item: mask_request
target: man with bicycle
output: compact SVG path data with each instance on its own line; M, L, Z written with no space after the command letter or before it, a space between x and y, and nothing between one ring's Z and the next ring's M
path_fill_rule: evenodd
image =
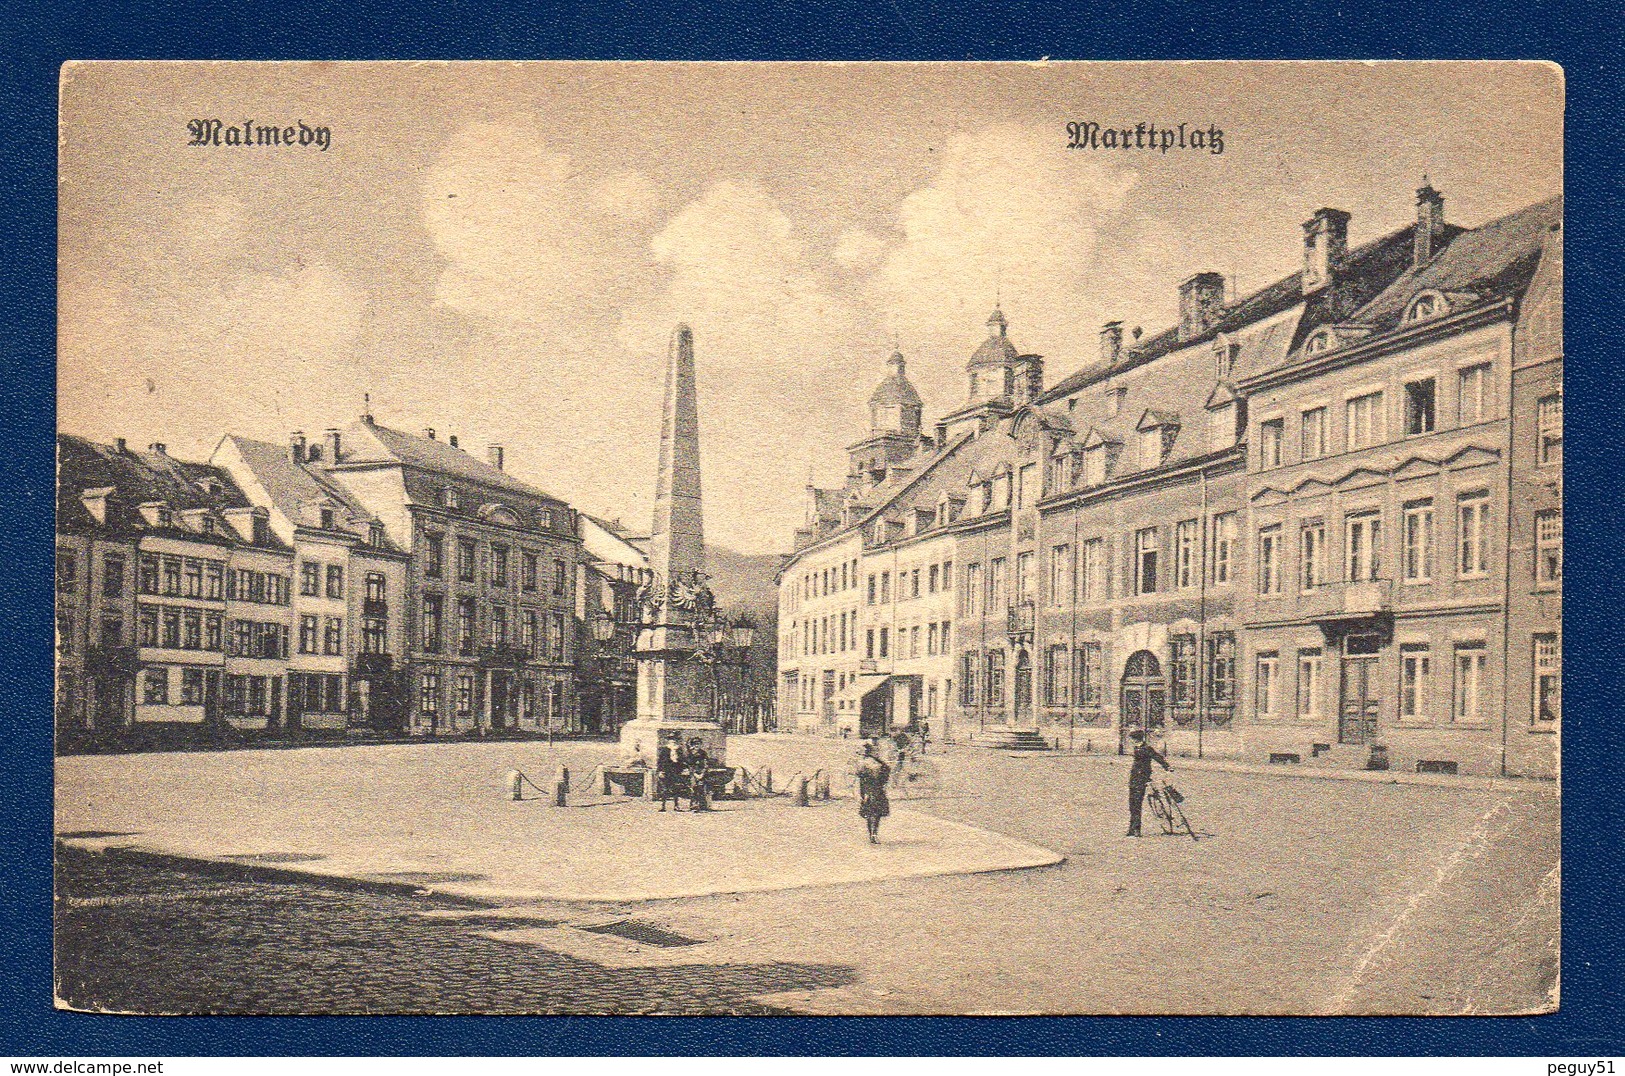
M1130 731L1129 737L1134 745L1133 756L1129 778L1129 823L1126 837L1140 837L1143 805L1151 775L1153 760L1166 771L1170 771L1171 767L1164 756L1148 743L1143 730L1137 728Z

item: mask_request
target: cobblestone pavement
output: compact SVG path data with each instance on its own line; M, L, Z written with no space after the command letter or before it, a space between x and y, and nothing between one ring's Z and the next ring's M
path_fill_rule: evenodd
M59 905L60 994L75 1005L149 1011L427 1011L932 1013L1005 1012L1499 1013L1541 1011L1555 1003L1558 839L1556 788L1537 784L1470 788L1302 779L1174 766L1200 839L1123 836L1125 770L1119 760L959 748L932 752L941 788L908 805L1066 853L1064 864L1035 870L847 885L612 906L528 905L476 910L394 896L254 882L65 853ZM851 746L783 739L763 747L785 771L838 762ZM848 802L821 807L833 826L860 826Z

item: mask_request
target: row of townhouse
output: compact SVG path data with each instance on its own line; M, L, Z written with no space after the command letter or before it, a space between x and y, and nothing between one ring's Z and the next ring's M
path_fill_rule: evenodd
M1348 213L1322 209L1304 224L1302 270L1233 301L1218 273L1201 273L1179 286L1177 325L1149 336L1110 322L1100 330L1098 358L1046 389L1041 356L1020 353L999 310L967 366L969 398L927 433L900 354L870 401L870 434L852 447L844 488L808 490L807 520L781 573L780 706L801 728L868 733L929 722L935 734L968 739L1028 734L1090 750L1120 750L1127 730L1147 727L1179 753L1481 773L1554 775L1561 718L1562 202L1548 200L1471 230L1445 223L1442 196L1424 184L1413 225L1351 249Z
M635 591L647 576L643 550L612 527L582 517L563 502L505 473L502 446L491 445L483 462L429 430L414 436L380 425L370 414L313 442L297 431L282 446L228 434L205 465L174 460L159 443L142 452L60 435L57 546L58 728L83 733L143 726L227 725L244 730L368 730L427 735L498 729L610 732L631 713L627 648ZM614 629L596 642L593 623L602 620Z

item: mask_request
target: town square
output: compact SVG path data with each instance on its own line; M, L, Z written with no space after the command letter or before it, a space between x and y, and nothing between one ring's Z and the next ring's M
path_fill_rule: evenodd
M170 94L173 70L82 65L64 78L65 254L56 516L56 998L62 1008L117 1013L996 1014L1535 1014L1558 1006L1562 677L1564 217L1560 169L1516 139L1484 148L1497 93L1561 111L1546 68L1512 64L1456 134L1440 134L1434 71L1278 67L1267 103L1235 72L1185 68L1152 85L1131 67L921 68L514 66L220 70L219 85L261 102L266 141L193 140L184 170L158 153L93 164L89 118L157 130L136 86ZM1296 130L1304 171L1288 168L1287 115L1381 93L1424 146L1378 167L1318 126ZM1005 107L1032 118L1045 91L1114 89L1173 115L1132 155L1129 121L984 122ZM607 142L586 119L622 107L693 125L690 141L645 158ZM749 119L811 95L832 111L794 147ZM1213 85L1236 119L1209 119L1178 121ZM543 102L522 122L495 119L482 97ZM933 94L964 95L938 129L917 104ZM177 303L228 315L219 333L173 313ZM282 246L248 223L293 214Z

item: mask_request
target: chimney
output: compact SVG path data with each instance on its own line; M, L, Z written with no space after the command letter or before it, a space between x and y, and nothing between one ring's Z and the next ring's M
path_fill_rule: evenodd
M166 444L162 442L154 442L149 445L149 452L159 455L166 455Z
M448 440L449 446L455 449L459 447L458 436L454 434L449 436Z
M1225 281L1222 274L1210 271L1196 274L1179 285L1179 340L1186 341L1201 336L1217 324L1224 312Z
M115 439L114 444L115 451L121 455L127 454L128 447L126 438L120 437Z
M935 442L939 450L945 447L947 443L947 424L944 422L936 422L934 430Z
M1120 361L1123 337L1122 321L1110 321L1102 325L1099 333L1100 345L1100 358L1103 364L1109 368L1114 367Z
M1304 266L1301 289L1306 294L1331 284L1347 249L1348 224L1352 216L1344 211L1331 208L1322 208L1303 224L1304 236Z
M487 446L488 461L491 466L500 471L504 469L504 449L503 445L494 443Z
M423 436L430 441L436 440L436 430L431 427L423 429Z
M306 450L307 443L306 436L302 430L295 430L290 433L289 440L289 457L291 462L295 464L301 464L305 462L307 457Z
M341 446L341 432L335 428L330 428L324 431L325 455L329 464L335 464L339 461Z
M1423 185L1417 191L1417 219L1414 235L1414 265L1418 268L1425 266L1438 250L1444 229L1444 200L1442 194L1431 186L1424 174Z

